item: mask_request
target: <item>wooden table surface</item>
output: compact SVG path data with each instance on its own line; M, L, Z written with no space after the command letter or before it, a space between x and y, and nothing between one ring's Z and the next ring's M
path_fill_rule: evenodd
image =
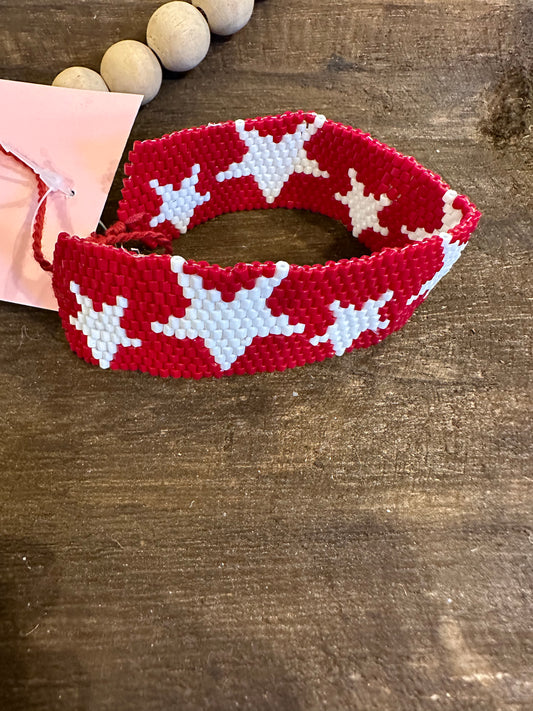
M204 123L305 108L362 128L433 169L477 204L484 216L463 257L404 328L376 347L283 373L190 382L96 369L71 354L56 313L0 303L0 709L12 710L213 710L510 711L533 708L531 386L531 286L533 9L530 0L258 0L250 24L232 39L215 41L204 63L183 77L166 76L160 95L139 113L130 141ZM68 64L97 67L107 45L126 37L140 39L158 0L0 0L0 77L48 84ZM352 254L346 229L326 218L301 212L261 211L222 217L193 231L179 246L183 256L225 261L271 258L308 263ZM122 177L119 170L103 218L112 223Z

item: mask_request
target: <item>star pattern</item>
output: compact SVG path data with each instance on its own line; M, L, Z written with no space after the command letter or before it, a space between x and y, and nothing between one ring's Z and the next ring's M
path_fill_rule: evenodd
M443 277L449 272L451 268L459 258L466 244L460 244L457 242L452 242L452 236L447 232L457 226L463 217L463 212L459 209L452 207L457 196L457 192L448 188L442 198L443 202L443 213L440 231L429 232L422 228L418 228L412 232L408 231L407 226L402 225L401 231L408 236L411 241L421 241L429 237L438 236L442 239L443 259L443 266L435 273L433 277L422 285L419 291L408 299L407 304L409 305L421 297L425 297Z
M342 195L338 192L334 194L335 199L349 207L349 214L352 225L352 232L355 237L359 236L363 230L370 228L384 236L388 235L388 228L380 225L378 217L378 213L385 207L391 204L391 200L384 194L380 195L377 200L372 193L364 195L365 185L357 180L355 169L350 168L348 172L352 188L346 195Z
M93 357L98 360L101 368L108 369L116 354L119 345L126 347L139 347L143 344L140 339L128 337L126 331L119 323L124 314L124 310L128 305L128 299L118 295L114 306L103 302L101 311L95 311L92 299L80 293L80 286L71 280L70 285L70 291L75 294L77 303L81 306L81 310L76 317L70 315L70 324L87 337L87 345L91 349Z
M442 196L443 204L443 213L441 227L436 231L432 232L428 232L422 227L410 232L406 225L402 225L401 232L406 235L413 241L420 241L428 237L437 235L443 231L448 232L460 223L464 213L459 209L453 208L453 203L457 196L457 192L450 189Z
M419 291L408 299L407 304L409 305L421 297L425 297L448 272L459 258L466 244L461 244L451 241L451 235L441 232L440 236L442 240L443 258L443 266L435 273L433 277L422 285Z
M389 319L382 320L378 311L393 297L393 291L389 290L380 296L377 300L369 299L365 302L361 309L356 309L354 305L350 304L346 307L341 307L339 300L332 302L329 307L335 316L335 322L329 326L325 334L311 338L310 343L315 346L323 342L331 341L335 354L339 356L343 354L362 333L367 330L375 331L386 328L391 323Z
M196 191L196 186L199 179L200 165L195 163L192 167L192 176L183 179L179 189L175 190L173 184L160 185L157 179L150 180L149 184L163 200L159 214L151 219L150 226L156 227L165 221L170 221L182 234L186 232L190 221L197 207L210 200L211 196L209 192L203 195Z
M323 125L326 119L318 114L312 123L304 121L298 125L294 133L286 133L277 144L272 135L261 136L257 129L246 130L244 120L235 121L236 130L248 149L242 160L231 164L228 169L217 174L216 179L220 182L234 178L253 176L267 203L273 203L280 193L285 183L294 172L310 174L316 177L329 178L329 173L320 169L318 162L308 158L304 145Z
M252 289L241 288L230 302L223 301L221 293L217 288L205 289L201 275L186 275L183 268L186 260L178 256L171 258L171 270L177 274L178 283L182 287L184 296L191 301L183 317L170 316L167 323L152 322L151 327L154 332L179 339L203 339L205 345L222 371L228 370L238 357L242 355L256 337L264 338L270 334L290 336L295 333L302 333L306 327L303 323L289 324L289 318L285 313L275 317L266 303L273 291L289 273L289 265L285 262L277 262L273 277L258 276Z

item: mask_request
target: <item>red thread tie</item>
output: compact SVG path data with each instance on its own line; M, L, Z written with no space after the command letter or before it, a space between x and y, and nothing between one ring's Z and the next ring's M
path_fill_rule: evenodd
M35 176L37 181L38 199L38 208L34 219L32 235L32 246L34 257L44 271L53 272L53 265L44 256L42 249L42 241L45 217L46 209L47 193L49 193L50 189L41 178L34 168L17 155L8 150L0 143L0 151L5 155L12 158L20 164L32 171Z
M141 224L151 217L145 213L140 213L129 217L124 221L118 221L109 227L104 234L92 233L89 238L89 240L98 244L102 244L114 246L133 241L137 241L142 243L147 247L151 249L156 249L162 247L167 254L172 254L172 237L152 230L141 229Z

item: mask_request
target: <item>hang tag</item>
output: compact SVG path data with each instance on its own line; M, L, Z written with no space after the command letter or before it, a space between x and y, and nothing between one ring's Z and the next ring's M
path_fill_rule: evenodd
M95 230L142 99L139 95L88 91L0 80L0 143L38 170L46 183L55 189L48 196L43 242L43 253L51 261L58 233L64 231L84 237ZM32 256L32 223L38 204L37 182L33 172L8 155L0 154L0 300L57 310L57 304L52 290L50 274L43 272Z

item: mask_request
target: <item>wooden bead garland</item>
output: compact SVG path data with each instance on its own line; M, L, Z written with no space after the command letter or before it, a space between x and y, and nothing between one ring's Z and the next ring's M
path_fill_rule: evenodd
M86 67L69 67L56 76L51 85L72 88L142 94L144 98L142 104L148 104L157 94L162 84L162 71L159 62L167 69L178 72L185 72L198 65L207 54L210 44L210 34L230 35L238 31L248 23L254 8L254 0L192 0L192 4L183 0L173 0L159 7L152 15L147 26L147 45L135 40L123 40L112 45L103 56L100 68L100 74Z

